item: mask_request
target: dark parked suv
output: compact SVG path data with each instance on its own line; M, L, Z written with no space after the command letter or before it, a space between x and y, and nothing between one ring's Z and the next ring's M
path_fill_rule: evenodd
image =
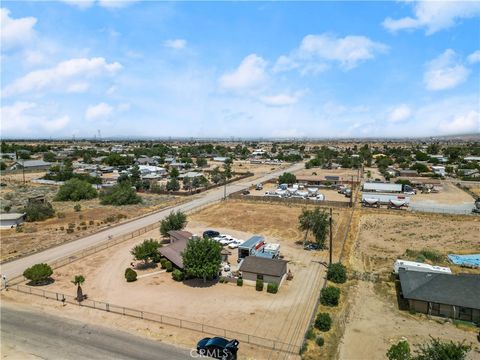
M217 231L211 230L207 230L203 232L203 238L212 238L220 235L221 234Z
M237 359L237 354L239 342L235 339L230 341L221 337L217 337L209 338L208 337L201 340L197 343L197 353L201 355L217 359L228 360L233 360Z

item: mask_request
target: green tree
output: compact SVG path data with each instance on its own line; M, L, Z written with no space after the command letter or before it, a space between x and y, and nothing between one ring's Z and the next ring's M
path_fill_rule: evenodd
M176 270L173 270L172 275L173 280L178 281L182 281L184 279L184 275L182 271L178 269L174 269Z
M197 157L196 161L196 165L199 167L203 167L207 166L207 160L205 158L201 157Z
M45 152L43 156L43 160L47 162L55 162L56 160L56 155L52 152Z
M26 219L28 222L41 221L45 220L54 216L55 212L51 204L48 202L44 204L38 203L30 203L25 207Z
M75 201L86 200L91 199L97 197L97 192L88 181L73 178L65 182L59 189L55 197L55 201Z
M136 204L142 202L141 197L136 193L135 189L131 186L130 182L123 182L125 183L118 184L110 188L103 190L100 194L100 201L102 205L111 205L120 206L125 205Z
M133 255L135 260L144 261L145 265L151 260L157 258L159 253L158 249L160 245L159 242L152 239L144 240L143 243L137 245L131 250L131 254Z
M187 215L180 211L176 211L178 212L171 212L166 218L161 221L160 228L160 232L162 236L166 237L168 236L168 232L174 230L183 230L187 223Z
M410 347L408 343L408 342L403 340L391 346L387 352L386 355L389 360L410 360L411 358L411 354Z
M5 162L1 161L0 164L0 169L1 171L6 170L7 167Z
M320 301L322 305L329 306L337 306L339 302L340 294L340 289L336 287L332 286L327 286L321 290L321 294Z
M283 173L283 174L279 176L278 181L281 184L293 184L297 182L296 177L294 174L286 172Z
M27 279L29 280L35 285L41 284L47 282L52 274L53 274L53 271L49 265L44 263L40 263L40 264L33 265L32 267L28 268L23 272L23 276Z
M169 191L176 191L180 190L180 184L177 178L172 178L167 182L166 187L166 189Z
M187 246L182 255L185 273L191 277L203 279L204 283L208 279L214 278L218 275L221 261L221 246L218 242L207 238L194 240L193 239L187 242Z
M416 356L414 356L413 360L462 360L466 359L468 353L471 349L471 346L465 345L464 342L458 343L452 341L444 342L437 338L431 338L430 342L425 344L421 344L416 352Z
M315 321L314 326L319 330L325 332L330 330L332 322L332 320L329 314L327 313L319 313L316 318Z
M347 279L347 275L346 268L344 265L339 262L338 263L334 263L329 266L327 272L327 279L335 283L345 283Z
M141 179L141 174L138 165L135 165L131 168L130 173L130 179L132 183L132 184L136 185Z
M316 242L320 248L324 247L325 240L328 233L329 227L329 218L327 212L319 208L315 208L314 210L303 209L301 214L299 216L299 230L305 232L304 243L305 243L309 232L312 232L314 234Z
M82 275L76 275L72 281L71 282L75 285L77 286L77 301L80 302L84 300L83 291L81 287L81 286L85 281L85 277Z
M419 173L429 172L429 168L424 164L420 163L416 163L409 168L412 170L416 170L418 174Z
M180 174L179 175L179 171L176 167L172 167L169 171L170 178L173 179L177 179Z

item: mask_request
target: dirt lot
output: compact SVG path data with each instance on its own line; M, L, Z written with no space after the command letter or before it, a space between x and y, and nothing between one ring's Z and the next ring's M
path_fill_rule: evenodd
M325 200L330 201L337 201L348 202L351 200L350 199L341 194L339 194L336 190L328 189L320 189L317 194L322 194L325 196ZM254 188L250 189L250 195L253 196L264 196L265 192L270 191L274 191L277 189L277 185L272 183L266 183L264 184L263 185L263 190L258 190L260 191L255 190Z
M446 340L465 341L474 344L475 348L470 354L469 359L479 358L480 352L474 333L469 328L461 329L439 317L430 319L420 314L412 315L407 311L400 311L398 308L394 283L390 281L369 282L356 280L351 282L352 286L348 296L348 304L346 316L339 320L345 331L338 350L337 358L346 359L384 359L386 352L390 346L405 337L412 345L428 341L430 335ZM450 253L478 253L480 249L478 238L479 218L428 214L391 213L364 210L358 225L358 236L350 254L350 269L361 273L368 272L380 274L384 280L391 271L394 260L404 254L407 249L419 251L425 249L437 251L442 255ZM468 272L480 273L480 270L469 270L451 265L445 262L439 262L448 266L455 272Z
M399 311L396 304L394 289L381 284L359 281L349 296L350 306L350 312L347 317L346 330L341 342L337 359L386 359L385 354L390 346L404 339L408 340L411 346L429 341L431 335L446 341L464 341L473 344L474 348L470 353L468 359L478 359L480 355L480 348L476 339L477 332L460 329L454 325L439 318L428 319L422 315L412 315L405 311Z
M304 176L317 176L321 179L325 179L325 176L339 176L341 181L351 181L352 175L355 181L357 177L358 171L354 169L334 169L336 170L330 169L312 168L310 169L303 169L294 173L297 177Z
M440 204L451 205L462 205L464 204L473 205L474 200L469 194L464 191L460 189L452 183L446 181L442 181L442 189L438 193L422 194L419 192L411 197L412 204L419 204L419 203L427 205L429 204L436 205Z
M382 274L387 274L392 271L393 262L404 254L407 249L420 251L425 249L437 251L444 255L451 253L480 253L480 243L478 237L478 230L480 226L480 217L463 217L429 214L391 213L367 210L362 217L360 222L358 239L355 248L352 252L351 258L352 268L358 271Z
M198 234L209 227L242 239L247 239L254 234L261 234L270 242L280 243L282 253L289 262L289 267L294 275L294 279L283 284L278 293L274 295L263 292L258 292L251 286L238 287L234 284L207 283L206 285L198 281L174 282L169 274L158 269L138 270L140 278L135 283L126 283L122 274L132 260L130 249L145 238L159 238L159 232L156 230L79 261L58 269L54 273L55 282L43 288L50 290L75 295L75 288L70 281L77 274L82 274L87 278L84 289L90 298L128 307L145 310L215 326L300 345L324 275L324 267L319 263L327 258L327 251L305 251L300 244L295 243L304 237L297 229L297 219L302 207L288 207L277 205L244 203L236 201L230 201L209 207L190 216L187 230ZM344 233L337 229L346 216L346 211L335 211L336 226L334 234L336 243ZM190 305L195 298L195 306ZM232 255L231 262L236 259Z
M11 212L22 211L29 198L38 195L43 195L51 202L56 212L56 217L40 222L25 223L22 227L22 233L14 229L1 229L2 240L0 256L2 261L10 259L69 241L96 232L101 229L124 220L140 216L149 212L163 208L185 200L186 199L171 196L150 194L140 194L143 200L142 204L124 206L120 207L99 205L99 199L87 200L78 202L81 206L81 212L75 212L73 208L76 202L57 202L52 201L59 187L55 186L27 183L24 187L21 183L2 180L8 184L0 189L0 198L2 207L8 204L12 206ZM69 226L72 230L67 233Z

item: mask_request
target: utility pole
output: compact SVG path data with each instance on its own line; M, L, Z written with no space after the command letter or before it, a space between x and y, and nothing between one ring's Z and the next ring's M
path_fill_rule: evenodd
M333 240L332 221L332 207L331 209L330 207L329 229L330 227L329 236L329 265L333 264L332 263L332 254L333 248L332 250L333 244Z
M227 186L226 176L224 179L224 200L226 200L226 186L227 188L226 184Z
M350 201L350 207L352 207L353 191L353 174L351 177L351 186Z

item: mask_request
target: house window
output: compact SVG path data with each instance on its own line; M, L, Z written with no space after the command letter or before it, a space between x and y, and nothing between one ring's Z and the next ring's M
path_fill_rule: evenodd
M470 308L459 307L459 318L460 320L471 321L472 319L472 309Z
M264 280L263 274L257 274L257 280Z

